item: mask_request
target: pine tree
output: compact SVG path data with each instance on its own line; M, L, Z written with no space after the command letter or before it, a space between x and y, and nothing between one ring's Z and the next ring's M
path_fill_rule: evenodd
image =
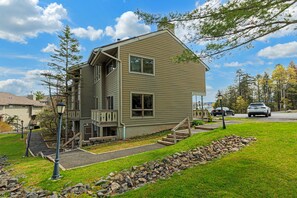
M51 60L48 64L50 68L51 72L46 72L48 73L42 74L48 79L42 82L48 87L52 101L52 105L54 105L59 101L65 101L66 105L65 139L68 140L68 108L69 98L71 95L69 88L69 82L75 78L71 72L70 72L69 68L76 65L80 62L82 58L79 54L80 52L79 47L79 43L77 39L73 37L73 33L72 33L70 28L67 24L60 35L58 35L59 41L59 47L53 51L55 52L51 56ZM55 94L51 93L55 91Z

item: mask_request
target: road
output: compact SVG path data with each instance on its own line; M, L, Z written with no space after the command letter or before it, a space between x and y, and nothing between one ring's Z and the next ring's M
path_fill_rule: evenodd
M272 113L271 117L259 116L251 117L249 118L247 114L235 114L234 118L235 117L238 118L242 118L255 119L263 121L281 121L285 122L287 121L291 122L293 121L297 122L297 113L292 113L276 112L272 112Z

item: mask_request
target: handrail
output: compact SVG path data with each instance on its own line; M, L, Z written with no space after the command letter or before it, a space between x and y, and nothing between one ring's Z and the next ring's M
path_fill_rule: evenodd
M80 135L80 133L78 133L75 135L65 143L61 146L64 147L71 142L75 140L76 137Z
M187 117L183 120L173 128L172 129L171 131L173 132L174 140L174 144L178 143L177 142L176 135L176 130L181 126L187 121L188 121L187 124L189 135L190 136L192 136L190 124L190 120L189 117Z

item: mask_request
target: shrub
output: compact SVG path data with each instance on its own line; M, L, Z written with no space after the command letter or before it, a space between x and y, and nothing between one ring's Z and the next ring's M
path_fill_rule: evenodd
M192 122L192 126L195 126L202 125L205 123L201 120L193 120Z
M4 122L1 122L0 120L0 132L3 132L12 131L12 127L8 124Z

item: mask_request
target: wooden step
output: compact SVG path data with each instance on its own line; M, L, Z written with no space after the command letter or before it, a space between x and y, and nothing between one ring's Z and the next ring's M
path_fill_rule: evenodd
M157 142L166 146L174 145L174 143L160 140L157 141Z
M176 138L179 139L186 139L187 137L188 136L184 136L176 135ZM170 138L174 138L174 135L172 134L168 134L167 137Z
M163 136L162 141L171 142L175 143L174 142L174 138L164 137ZM176 138L177 142L183 139L177 139Z
M217 128L215 127L207 126L199 125L194 127L196 128L194 129L208 130L213 130Z
M185 137L189 137L189 133L185 132L176 132L176 135Z

